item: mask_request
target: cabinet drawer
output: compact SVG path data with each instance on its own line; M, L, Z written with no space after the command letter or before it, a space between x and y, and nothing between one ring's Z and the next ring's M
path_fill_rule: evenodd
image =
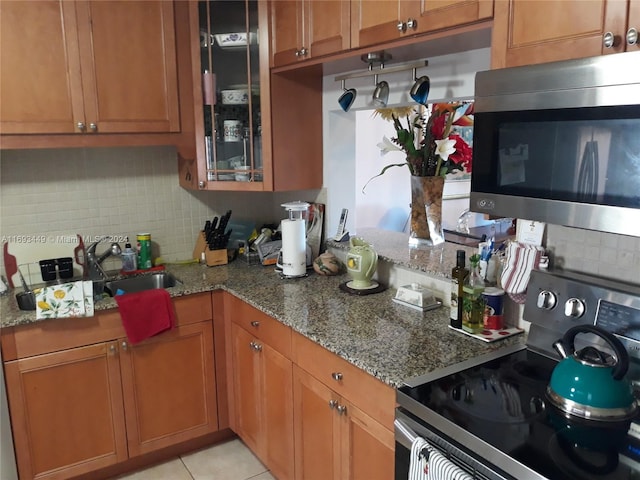
M393 424L395 404L395 390L364 371L312 341L299 334L294 332L292 341L293 359L296 364L311 374L327 386L362 410L389 429L393 429Z
M287 358L291 358L291 329L277 320L255 308L243 301L232 295L228 294L225 299L225 311L229 313L233 322L240 326L253 335L271 346Z
M3 357L5 361L103 342L109 341L126 336L118 309L96 311L94 317L80 318L65 318L46 320L29 324L2 329L2 345ZM172 298L176 314L176 325L184 325L212 319L212 313L211 292Z

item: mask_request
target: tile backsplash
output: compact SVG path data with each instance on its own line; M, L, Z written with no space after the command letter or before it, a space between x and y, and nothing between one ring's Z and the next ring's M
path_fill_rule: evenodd
M196 236L206 220L232 209L232 220L253 220L258 223L279 221L285 215L278 202L300 199L314 199L313 192L308 196L295 192L276 194L265 192L238 193L234 192L193 192L181 188L178 183L176 152L173 147L128 147L124 148L94 148L26 150L4 150L0 152L0 235L5 239L15 235L65 235L78 233L88 239L107 234L132 237L134 241L136 233L149 232L164 261L177 261L191 258ZM106 268L120 268L120 259L107 259ZM0 272L4 275L4 265L0 265Z
M552 225L547 225L546 244L554 266L559 266L567 269L637 284L640 283L640 238Z

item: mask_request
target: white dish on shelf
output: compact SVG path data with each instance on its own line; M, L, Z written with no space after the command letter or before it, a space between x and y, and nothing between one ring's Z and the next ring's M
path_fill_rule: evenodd
M221 90L221 96L222 104L233 105L248 104L249 97L248 96L248 91L245 87L245 89L235 89Z
M248 37L246 32L236 32L238 33L233 33L215 34L215 40L219 47L223 49L228 48L239 47L243 47L247 45L247 39L250 44L257 44L257 34L253 32L249 32Z

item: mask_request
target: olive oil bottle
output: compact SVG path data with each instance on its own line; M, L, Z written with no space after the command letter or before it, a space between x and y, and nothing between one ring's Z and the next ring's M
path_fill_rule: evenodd
M451 294L450 325L454 328L462 329L463 295L463 290L464 282L469 273L469 270L465 268L466 259L465 258L465 250L457 250L456 257L456 266L452 269L451 276Z
M485 304L482 294L486 285L480 274L479 262L480 258L478 254L474 254L470 258L471 269L469 275L464 283L463 290L463 296L462 329L467 332L472 333L480 333L483 329L483 320Z

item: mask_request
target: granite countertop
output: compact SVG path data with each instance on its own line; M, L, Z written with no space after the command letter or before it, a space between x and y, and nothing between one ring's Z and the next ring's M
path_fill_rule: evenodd
M199 265L167 266L167 270L174 274L183 284L168 289L172 297L221 289L229 292L285 324L393 387L401 385L403 381L507 346L524 343L524 334L493 343L486 343L448 329L448 309L444 307L423 313L393 302L394 288L378 293L364 296L352 295L339 290L340 283L348 280L349 276L322 277L311 271L308 277L296 279L283 279L272 268L259 265L250 266L239 259L226 266L208 267ZM0 326L5 327L36 322L35 312L18 311L14 296L0 298ZM117 308L116 302L110 298L96 303L96 310ZM54 322L55 318L41 321Z

